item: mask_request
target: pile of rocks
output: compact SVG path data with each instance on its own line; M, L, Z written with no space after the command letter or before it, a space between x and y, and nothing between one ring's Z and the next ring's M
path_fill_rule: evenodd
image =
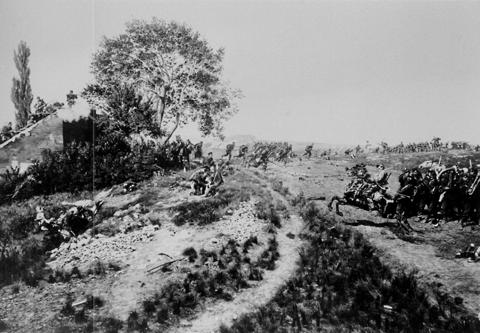
M232 239L241 244L247 240L250 236L262 234L266 224L265 221L258 219L255 214L255 200L251 200L247 202L241 202L236 210L229 209L226 213L228 215L223 219L210 226L215 228L222 237L218 236L210 240L209 244L205 244L205 248L208 250L216 248L224 242L218 238Z
M130 253L136 250L135 244L152 240L158 227L151 224L140 229L124 234L120 234L110 237L100 234L92 236L86 233L76 238L72 238L69 242L62 243L59 247L51 252L49 266L53 269L69 270L76 266L81 270L85 270L94 263L100 261L105 263L118 262Z

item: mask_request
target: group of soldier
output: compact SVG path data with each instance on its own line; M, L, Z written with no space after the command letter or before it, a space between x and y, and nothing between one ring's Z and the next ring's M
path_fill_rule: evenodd
M424 142L403 144L403 141L399 144L394 146L390 146L384 142L381 143L381 149L379 146L376 150L377 153L381 152L385 154L392 153L400 154L407 153L429 152L446 151L450 149L455 150L469 150L480 151L480 145L471 146L468 142L462 141L442 142L440 138L433 138L430 142L426 141Z
M426 221L431 220L436 224L439 217L448 220L452 220L459 219L463 225L470 222L477 223L480 216L478 204L480 197L478 190L478 184L480 180L477 166L475 166L470 162L468 167L461 167L459 163L448 167L439 163L429 162L421 163L419 167L404 171L399 177L400 188L399 193L411 193L413 207L416 213L421 214L425 214L427 217Z
M460 220L463 225L470 223L478 224L480 216L480 192L478 186L480 178L477 167L470 163L469 167L462 167L458 164L448 167L439 163L428 161L414 168L404 170L398 178L399 188L396 194L390 193L387 186L391 174L386 172L383 164L377 165L378 173L373 177L368 173L365 164L358 164L352 168L347 170L352 179L347 186L344 196L348 202L374 210L378 210L383 216L399 213L395 211L388 211L388 204L402 201L403 213L405 217L423 215L425 222L431 222L437 227L440 219L447 220Z

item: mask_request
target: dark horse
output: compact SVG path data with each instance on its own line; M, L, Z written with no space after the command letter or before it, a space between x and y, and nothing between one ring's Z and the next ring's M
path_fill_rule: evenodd
M350 188L345 191L342 197L335 195L332 197L328 205L328 209L332 210L334 201L335 202L336 214L340 216L343 216L342 212L340 212L339 207L341 205L349 205L357 207L363 209L367 210L371 210L377 207L384 207L385 199L384 195L379 195L377 200L375 194L380 192L381 188L379 185L371 183L373 184L366 184L360 185L361 189L356 189Z

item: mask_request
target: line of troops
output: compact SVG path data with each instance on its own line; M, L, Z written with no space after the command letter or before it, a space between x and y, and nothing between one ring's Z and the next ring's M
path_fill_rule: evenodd
M480 145L473 146L466 142L462 141L455 141L442 143L439 138L435 138L430 142L411 143L405 144L401 143L397 145L390 147L387 143L383 142L381 144L382 153L386 154L389 153L397 153L401 154L406 153L429 152L442 151L447 151L448 149L459 150L469 150L480 151ZM380 152L380 148L377 148L377 153Z
M382 215L386 213L386 206L378 206L382 199L392 201L395 197L402 196L407 198L411 201L412 215L425 215L425 222L432 221L437 227L439 218L445 219L446 221L459 219L463 225L468 222L478 223L480 216L480 192L478 186L480 182L480 174L477 167L470 163L469 167L462 167L458 164L448 167L438 162L427 161L414 168L404 170L399 177L399 189L394 196L388 190L388 181L391 174L386 172L383 164L377 165L378 173L373 177L368 173L365 164L359 164L348 170L348 174L353 177L346 188L345 195L351 197L354 202L364 202L369 205L372 210L378 210Z

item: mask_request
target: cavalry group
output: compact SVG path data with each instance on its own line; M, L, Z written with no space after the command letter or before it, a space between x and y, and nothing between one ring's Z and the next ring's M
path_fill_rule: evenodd
M440 220L448 221L459 220L463 226L469 224L478 224L480 216L480 196L479 192L480 174L477 167L470 162L468 167L462 167L458 164L448 167L438 162L426 161L417 167L403 171L398 177L399 187L397 193L391 193L387 184L392 173L387 173L383 165L376 165L379 171L374 178L369 174L364 164L358 164L351 168L347 168L347 174L352 178L346 187L343 197L334 196L329 203L329 208L332 209L333 203L336 202L336 212L340 215L339 205L347 204L370 210L377 210L381 216L388 218L395 217L402 228L407 231L413 230L408 222L408 218L414 216L422 216L425 222L430 222L437 226Z

